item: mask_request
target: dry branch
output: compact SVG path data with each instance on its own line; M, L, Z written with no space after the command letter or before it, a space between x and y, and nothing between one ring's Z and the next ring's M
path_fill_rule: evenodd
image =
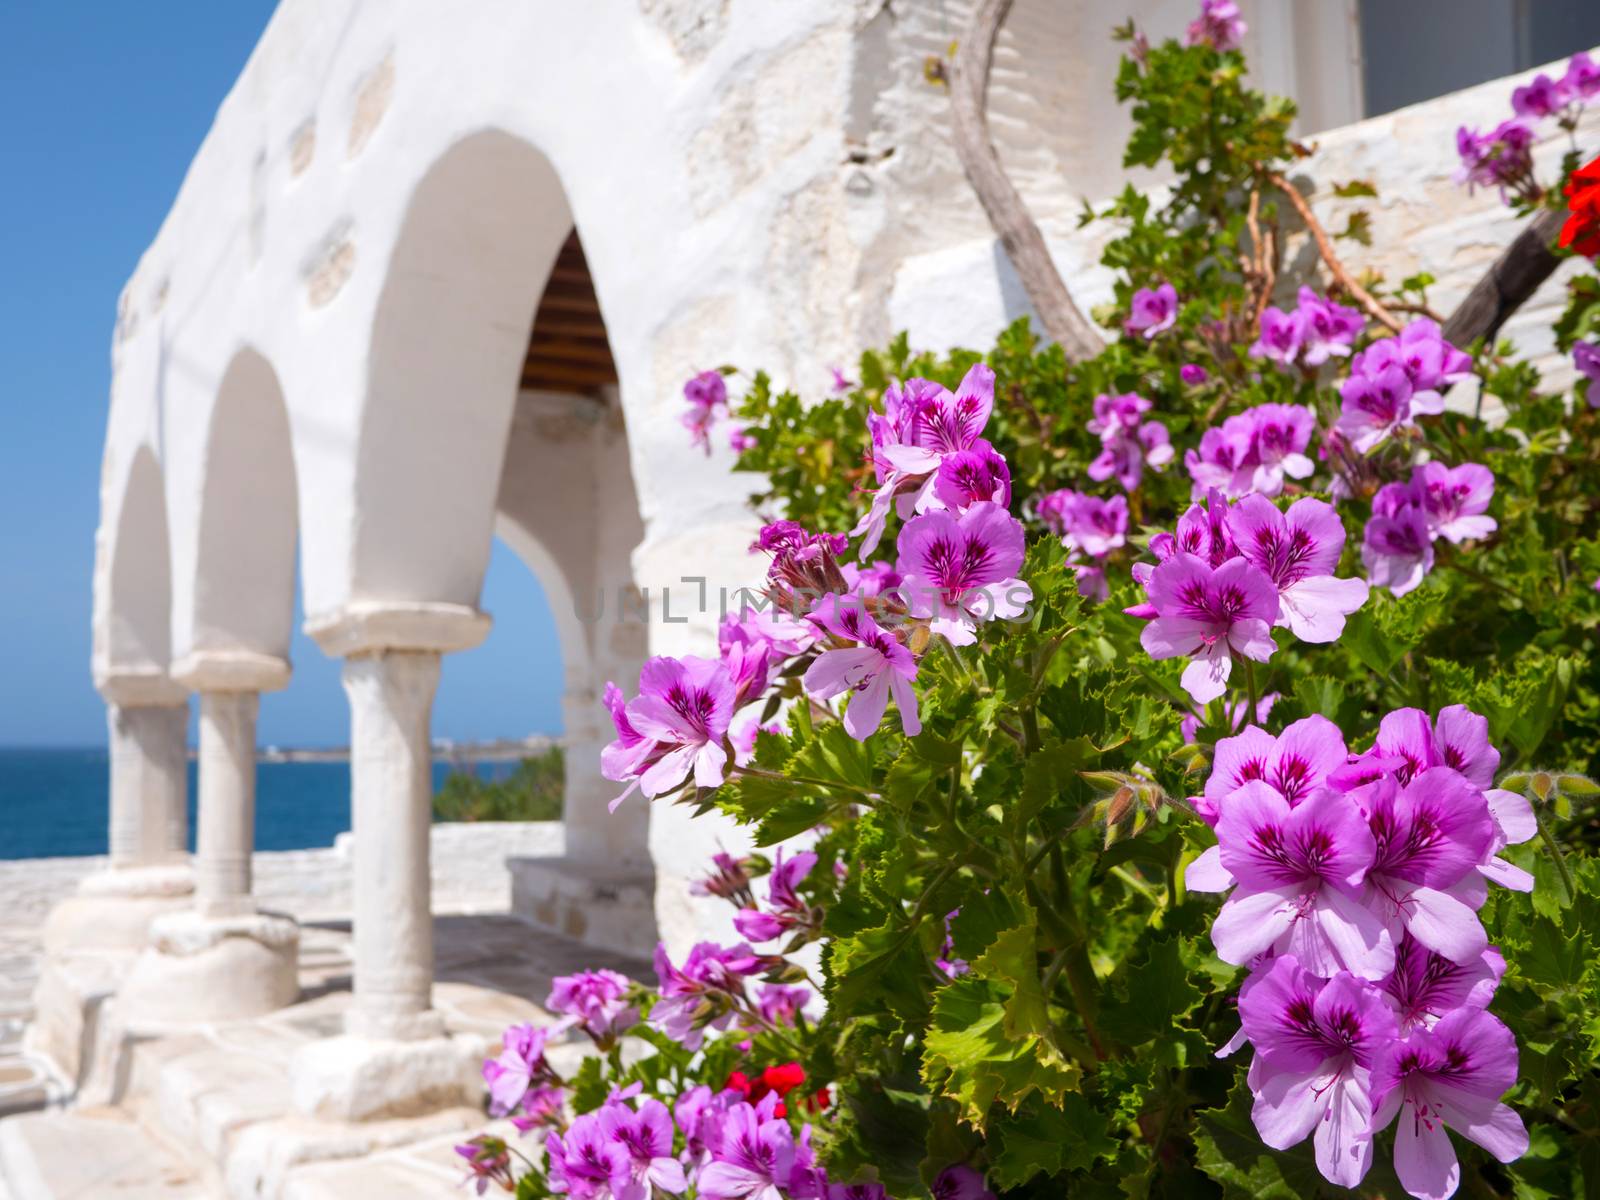
M1399 333L1405 324L1382 304L1350 274L1336 254L1329 236L1315 215L1306 199L1290 181L1277 173L1269 173L1267 180L1284 193L1308 229L1327 268L1346 292L1350 295L1376 320L1395 333Z
M1075 304L1048 251L1041 232L1003 168L989 133L986 116L986 99L996 37L1013 0L981 0L971 22L958 43L952 82L952 103L955 146L965 172L1024 287L1046 333L1061 346L1070 362L1095 357L1104 347L1105 342Z
M1479 338L1492 339L1504 323L1556 269L1561 261L1551 248L1567 215L1564 210L1543 210L1527 225L1494 262L1444 324L1443 336L1454 345L1465 346Z

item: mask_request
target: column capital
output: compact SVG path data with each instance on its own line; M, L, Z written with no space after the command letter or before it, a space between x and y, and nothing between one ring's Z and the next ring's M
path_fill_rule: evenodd
M490 616L466 605L432 602L356 601L332 611L308 616L304 631L331 657L348 657L392 650L448 653L474 648L487 636L491 623Z
M193 651L174 662L171 671L172 679L194 692L267 692L279 690L286 686L290 677L290 664L281 657L243 649L211 649Z
M126 708L139 707L175 707L188 704L188 690L174 680L166 670L153 666L118 668L95 668L95 687L107 703Z

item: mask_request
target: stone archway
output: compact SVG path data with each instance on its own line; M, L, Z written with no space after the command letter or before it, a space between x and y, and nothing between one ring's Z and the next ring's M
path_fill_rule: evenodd
M346 1118L360 1115L362 1070L377 1046L411 1042L417 1056L458 1054L440 1044L441 1021L431 1006L433 959L429 888L431 711L443 653L471 648L489 632L489 618L477 609L495 527L533 564L550 593L561 624L569 696L587 691L595 699L567 709L598 709L595 656L585 630L576 627L571 596L615 566L614 556L601 556L602 524L591 521L600 455L543 441L533 473L543 482L572 481L556 504L503 504L502 466L519 455L516 419L536 309L575 221L556 171L544 154L525 140L493 128L464 137L439 156L413 189L384 271L365 355L365 381L355 447L346 599L338 610L310 614L306 629L328 653L341 657L351 716L353 868L355 900L353 1002L347 1016L347 1045L312 1049L295 1067L297 1103L304 1112ZM631 517L621 560L638 540L639 516L630 485L618 490ZM611 438L608 463L627 463L626 439ZM564 877L587 879L599 868L592 860L571 866ZM642 830L630 865L645 858ZM639 889L644 918L649 917L649 889Z
M288 682L297 532L297 486L288 412L275 371L263 356L248 347L237 352L222 375L209 414L199 471L199 506L191 543L180 556L180 594L187 599L174 616L173 680L199 694L198 811L192 911L163 915L151 924L150 941L125 981L120 1000L124 1018L134 1021L181 1022L249 1018L292 1003L298 994L298 927L292 919L258 912L252 888L255 837L256 731L260 692L280 689Z
M257 656L286 663L292 630L298 526L297 478L288 411L276 372L263 355L247 347L236 353L222 376L210 414L201 476L198 532L193 556L189 611L177 614L176 658L195 655Z

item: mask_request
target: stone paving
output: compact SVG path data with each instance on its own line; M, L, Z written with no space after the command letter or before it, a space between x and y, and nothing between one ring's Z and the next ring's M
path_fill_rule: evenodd
M130 1044L119 1105L33 1113L0 1122L0 1200L114 1194L121 1200L169 1200L246 1195L298 1200L377 1194L397 1198L459 1195L462 1176L450 1148L464 1136L490 1126L481 1111L457 1108L423 1117L334 1126L294 1118L289 1108L287 1064L296 1046L338 1033L350 998L350 924L338 902L349 893L347 855L329 850L257 855L258 887L270 906L302 919L300 1003L256 1021L196 1027ZM547 827L435 828L435 1003L451 1033L491 1045L510 1022L549 1019L540 1007L554 976L589 967L606 967L650 979L650 964L564 940L507 914L510 887L502 864L507 853L560 853ZM50 906L102 863L93 859L0 864L0 1117L60 1100L66 1090L20 1051L19 1043L39 969L39 931ZM571 1070L587 1044L576 1041L551 1049L559 1069Z
M518 954L508 925L491 921L467 935L460 922L465 913L505 913L510 908L511 882L504 863L507 856L559 856L565 840L557 822L436 824L432 838L433 901L436 913L451 914L438 929L439 964L482 986L521 995L522 987L549 988L498 964L493 956L526 957L532 941ZM20 1044L39 974L40 932L52 906L73 893L83 878L107 866L104 856L0 861L0 1116L40 1107L61 1098L64 1089L38 1062L23 1055ZM328 932L338 933L338 919L350 913L349 834L331 848L259 853L254 856L255 893L262 908L287 913L314 926L304 931L302 947L302 980L319 994L333 986L348 986L348 955L337 935L326 939L315 932L316 922L330 922ZM566 942L556 948L539 947L538 954L561 959ZM514 929L532 937L534 932L519 924Z
M23 1054L21 1044L25 1027L32 1014L32 995L39 973L37 930L0 929L0 1117L43 1106L59 1096L59 1087L42 1064Z

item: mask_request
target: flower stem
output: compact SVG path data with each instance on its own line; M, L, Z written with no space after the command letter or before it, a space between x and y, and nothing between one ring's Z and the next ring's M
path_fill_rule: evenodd
M1535 805L1533 809L1537 826L1541 839L1553 858L1566 896L1566 905L1570 906L1576 898L1576 887L1562 851L1557 841L1550 831L1534 800L1531 796L1529 801Z
M1146 900L1160 913L1166 906L1162 898L1146 883L1138 878L1124 866L1120 864L1112 867L1110 873Z

